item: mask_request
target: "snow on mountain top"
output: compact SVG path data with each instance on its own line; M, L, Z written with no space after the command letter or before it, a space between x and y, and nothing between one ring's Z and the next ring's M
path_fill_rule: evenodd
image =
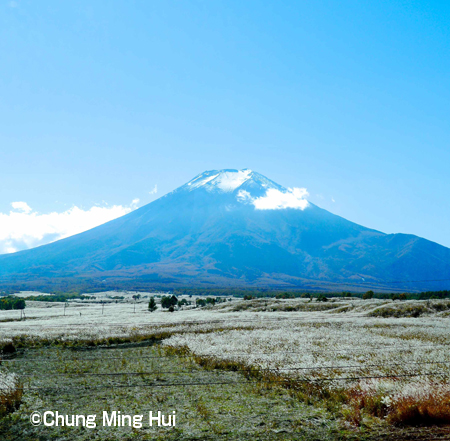
M211 193L217 192L222 193L231 193L237 190L236 197L236 201L243 204L252 204L256 210L270 210L277 209L292 208L304 210L309 204L306 198L309 195L305 188L291 188L287 189L279 185L260 174L248 169L239 170L227 169L222 170L217 170L207 171L197 176L180 189L191 191L201 188Z
M270 188L274 188L282 191L286 191L286 189L260 174L249 169L236 170L234 169L225 169L221 170L213 170L204 172L197 176L182 187L183 190L191 191L200 188L202 188L210 192L216 191L230 193L242 188L252 192L265 191Z
M245 182L250 179L251 179L252 171L247 169L243 169L245 170L240 170L236 172L224 172L220 173L216 179L217 183L217 187L226 192L229 192L233 191L239 187Z
M203 173L195 178L187 184L190 188L191 191L197 188L204 187L208 190L214 189L218 189L224 192L231 192L235 190L245 182L251 179L252 171L247 169L242 170L229 170L211 171Z

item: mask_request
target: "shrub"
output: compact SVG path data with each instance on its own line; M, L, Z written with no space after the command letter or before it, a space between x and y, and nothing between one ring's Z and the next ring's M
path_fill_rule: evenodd
M188 301L185 299L180 300L182 301L178 301L177 305L179 306L177 307L181 307L185 305L188 305Z
M386 306L375 309L367 315L374 317L411 317L416 318L428 312L428 309L423 305L411 305L409 306L406 305L402 306L396 306L390 307Z
M446 302L447 303L431 303L430 301L430 304L428 306L433 308L434 310L439 311L443 311L449 309L450 309L450 303Z
M9 354L15 353L16 351L16 349L13 343L11 342L7 342L2 348L0 345L0 353Z
M276 294L276 298L279 299L291 299L295 298L295 294L291 292L284 292Z

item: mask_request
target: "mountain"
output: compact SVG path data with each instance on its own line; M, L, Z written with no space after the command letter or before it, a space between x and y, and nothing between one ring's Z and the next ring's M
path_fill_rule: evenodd
M69 284L77 280L101 282L115 286L147 283L156 286L223 286L296 287L308 289L354 289L358 284L365 288L404 289L441 289L448 286L449 282L415 282L425 280L450 279L450 249L416 236L403 234L387 234L363 227L331 213L307 201L304 189L287 189L256 172L245 170L209 170L165 196L124 216L80 234L33 249L0 256L0 283L7 284L60 283Z

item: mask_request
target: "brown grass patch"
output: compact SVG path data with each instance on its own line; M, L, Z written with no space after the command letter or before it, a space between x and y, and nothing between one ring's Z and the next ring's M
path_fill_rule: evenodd
M442 392L437 391L434 393L429 393L427 396L418 398L412 397L406 397L396 401L388 415L387 419L391 424L412 425L431 425L450 424L450 391Z
M8 392L0 392L0 416L10 413L18 409L20 405L22 398L23 392L22 385L17 384L15 390Z
M343 410L344 419L356 426L360 425L364 415L386 419L387 422L394 425L413 426L429 426L446 424L450 424L450 391L442 389L442 385L436 384L432 390L415 396L405 396L396 398L389 403L387 403L382 395L361 390L358 386L347 391L347 405Z

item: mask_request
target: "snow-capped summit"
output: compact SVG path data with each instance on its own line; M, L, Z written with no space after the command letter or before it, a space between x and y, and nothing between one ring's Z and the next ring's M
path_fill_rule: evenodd
M224 192L230 192L234 191L247 181L252 178L252 171L248 169L238 170L228 170L219 170L207 171L197 176L186 184L189 190L191 191L197 188L203 187L205 190L210 191L218 190Z
M228 193L237 191L241 189L247 190L251 189L255 190L262 189L266 190L272 188L282 191L286 191L286 189L260 174L249 169L235 170L237 169L224 169L220 170L213 170L204 172L198 175L179 189L182 190L192 191L201 188L209 192L224 192Z

